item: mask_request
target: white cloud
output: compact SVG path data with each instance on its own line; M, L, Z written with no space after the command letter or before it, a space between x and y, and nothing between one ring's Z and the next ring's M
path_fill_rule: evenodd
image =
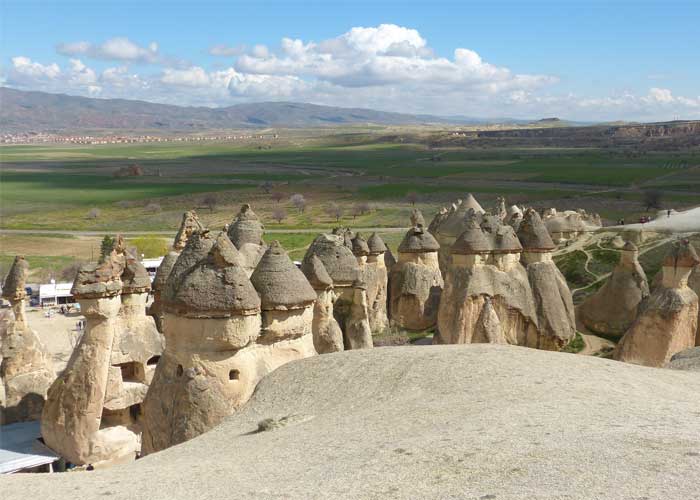
M207 72L202 67L192 67L185 69L176 69L166 68L161 77L161 82L177 86L194 87L199 87L208 86L210 83L210 78Z
M82 55L97 59L122 61L131 62L143 62L154 63L160 60L158 43L152 42L146 47L142 47L125 37L115 37L108 40L101 44L94 44L84 41L69 43L61 43L56 48L60 54L69 56Z
M210 48L209 51L210 54L216 56L222 56L227 57L243 55L246 51L246 47L243 45L232 46L228 46L221 44L220 45L216 45Z
M22 56L18 56L11 59L14 71L17 76L40 79L49 79L49 80L57 78L61 73L59 66L55 63L48 65L43 65L39 63L31 61L29 58Z

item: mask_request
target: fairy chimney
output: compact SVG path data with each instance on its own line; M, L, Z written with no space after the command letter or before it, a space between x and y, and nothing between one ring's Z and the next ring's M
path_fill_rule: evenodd
M171 249L164 257L156 272L152 285L153 295L153 301L147 312L154 318L158 331L162 333L162 319L163 315L162 306L162 293L170 273L180 253L184 248L188 240L193 233L202 231L204 228L197 216L195 211L188 211L183 213L182 220Z
M257 215L255 214L249 204L244 204L229 227L227 232L230 240L243 256L244 260L244 266L249 276L250 276L265 252L267 248L263 240L264 227Z
M387 329L389 322L387 312L388 288L388 271L386 263L386 254L388 249L380 236L375 231L367 241L369 252L364 273L364 280L367 286L367 297L370 328L372 332L381 332Z
M309 259L303 261L301 270L317 294L316 300L314 304L312 330L314 347L319 354L341 351L343 350L343 333L334 316L334 309L335 295L333 289L333 281L322 262L317 255L311 255Z
M370 328L368 311L367 294L367 286L360 278L352 284L353 298L349 317L346 322L346 327L344 336L346 349L364 349L373 347L372 333Z
M145 381L137 379L137 368L119 355L121 363L113 363L113 349L115 342L122 345L127 339L122 338L120 313L121 309L122 277L126 264L122 239L118 238L112 251L102 263L82 266L70 292L79 302L86 319L86 329L66 369L50 387L41 420L42 437L49 447L74 464L106 464L134 460L140 450L140 404L146 388Z
M647 299L640 305L637 317L622 338L615 351L614 358L621 361L655 367L665 366L674 354L694 346L698 327L698 296L688 285L688 279L694 267L700 264L700 260L694 248L688 240L682 240L673 244L662 265L662 280Z
M603 286L595 293L587 298L577 309L578 316L582 323L591 331L608 335L621 336L627 331L637 316L640 304L650 293L646 275L638 260L638 248L631 242L626 242L620 252L620 260Z
M411 330L422 330L430 328L436 324L437 314L443 282L438 261L438 252L440 246L434 237L421 226L414 226L407 232L398 249L398 260L391 270L390 307L390 317L397 326Z
M28 325L25 316L26 282L29 267L27 262L23 256L16 256L2 288L2 297L10 302L11 309L0 311L0 425L36 419L40 417L45 400L48 388L54 378L51 361L37 335Z

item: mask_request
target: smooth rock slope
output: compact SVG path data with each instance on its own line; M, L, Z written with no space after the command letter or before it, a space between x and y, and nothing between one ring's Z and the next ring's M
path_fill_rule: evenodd
M700 379L696 373L643 367L588 357L509 346L477 344L373 349L330 354L288 363L262 380L250 402L218 427L198 438L130 464L86 473L0 477L3 500L34 498L93 499L343 498L588 499L697 499L700 480Z

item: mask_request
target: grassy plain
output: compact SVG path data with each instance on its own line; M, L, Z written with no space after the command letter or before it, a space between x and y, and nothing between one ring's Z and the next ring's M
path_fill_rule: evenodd
M166 143L126 145L64 146L0 146L0 229L90 231L109 233L122 231L143 232L166 231L174 234L184 210L195 208L207 226L218 229L231 221L242 202L250 202L269 228L289 231L267 235L269 239L278 239L298 259L315 234L300 231L346 225L381 229L406 226L413 204L406 196L415 192L415 204L429 219L438 208L471 191L488 208L499 194L506 196L508 202L561 209L584 208L612 221L625 216L629 221L645 213L643 191L653 189L663 190L663 204L677 209L700 204L700 152L634 154L628 150L612 151L608 149L532 147L527 148L435 147L419 133L384 138L381 128L361 131L280 134L279 140L211 143ZM37 249L29 251L18 235L4 235L0 251L3 261L22 251L55 267L67 260L86 258L84 239L64 240L57 244L37 243ZM113 176L118 169L134 164L141 165L146 175L126 178ZM302 213L288 199L294 193L302 193L308 202ZM281 222L274 222L272 214L281 208L286 214ZM400 233L385 233L393 246L398 244ZM371 208L357 213L361 204Z

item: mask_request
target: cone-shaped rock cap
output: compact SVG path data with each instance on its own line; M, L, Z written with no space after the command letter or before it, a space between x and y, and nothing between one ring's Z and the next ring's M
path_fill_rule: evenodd
M302 262L301 270L313 288L324 290L332 286L333 281L322 262L317 255L311 255L310 258L306 259Z
M365 256L369 255L370 251L367 241L361 236L358 232L352 240L352 251L355 256Z
M155 291L162 291L165 287L165 285L175 263L179 256L179 252L172 251L167 254L164 257L156 272L152 285L152 289Z
M77 298L99 298L110 297L121 293L122 288L121 275L123 274L126 264L125 254L117 250L121 248L121 241L118 239L115 243L115 249L105 258L104 262L95 264L87 264L81 267L76 277L71 290L71 294Z
M410 218L412 226L415 227L417 226L424 227L426 226L424 217L423 216L422 212L418 209L414 208L412 210Z
M700 259L694 247L687 239L683 239L674 243L663 261L663 266L676 267L684 267L691 268L699 264L700 264Z
M231 224L228 230L228 237L235 246L240 249L242 245L250 243L258 245L263 245L263 239L264 227L257 216L253 211L249 204L244 204L234 220Z
M310 259L312 255L316 255L320 259L329 275L332 279L335 286L349 286L359 276L359 267L356 259L351 250L344 245L343 235L337 234L320 234L312 243L306 253L304 258L304 262Z
M378 255L387 251L387 248L382 238L375 232L374 232L367 241L368 246L370 254Z
M523 250L522 246L513 228L508 225L499 225L494 232L494 251L497 253L518 253Z
M491 243L479 225L475 220L470 220L465 231L459 236L451 248L451 253L456 254L465 255L480 254L492 252L492 247Z
M632 242L630 241L626 241L622 249L624 251L638 251L638 247Z
M176 269L180 264L184 254L188 262L201 257L188 271L178 275L179 281L174 281L172 272L168 282L168 295L164 305L166 310L182 316L214 318L256 314L260 312L260 300L244 269L240 265L240 255L223 231L215 239L208 234L195 233L196 239L201 241L196 245L190 245L192 238L176 263ZM208 252L202 257L201 250L208 247ZM189 257L185 254L190 248Z
M546 227L539 215L534 209L528 209L525 213L521 222L518 228L517 235L523 248L527 251L542 252L550 251L556 248Z
M466 209L472 208L475 212L480 213L484 213L484 210L471 193L468 193L466 198L461 205Z
M316 293L303 273L296 267L278 241L273 241L252 274L250 280L260 296L263 310L282 309L291 309L306 306L316 300Z
M406 234L398 248L398 253L420 253L435 252L439 250L440 246L432 234L420 227L412 227Z
M24 256L17 255L14 260L11 268L5 279L2 289L2 297L3 297L9 300L21 300L26 297L26 281L29 270L29 265Z
M215 242L215 239L208 230L193 232L187 242L185 247L173 265L166 282L163 292L165 302L174 301L178 290L184 277L189 273L199 264L206 259Z
M123 284L122 293L124 294L141 293L149 292L151 288L151 283L149 274L141 262L134 256L127 252L125 256L125 267L121 276L122 286Z
M173 247L177 251L181 251L185 246L189 238L193 232L205 230L197 216L195 211L186 211L183 215L180 227L175 237Z

